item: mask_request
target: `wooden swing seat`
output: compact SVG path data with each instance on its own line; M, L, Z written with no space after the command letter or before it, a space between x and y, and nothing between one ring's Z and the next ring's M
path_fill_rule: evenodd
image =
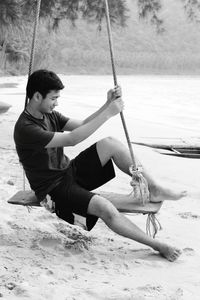
M146 227L146 231L148 235L152 236L154 239L159 229L160 230L162 228L160 222L157 220L156 215L160 209L162 205L163 202L158 202L156 203L150 202L143 205L142 203L140 204L133 203L133 204L130 210L119 210L122 211L120 212L134 214L132 213L147 215ZM23 190L19 191L11 197L8 201L9 204L20 205L28 207L26 208L35 207L45 207L46 209L52 213L55 212L54 207L54 203L50 198L50 203L49 201L46 197L43 201L40 202L35 195L33 191L29 190L24 191ZM116 199L116 197L124 199L123 198L125 195L112 192L100 192L98 194L108 199L109 200Z
M38 200L33 191L29 190L24 191L22 190L20 191L19 191L11 197L8 201L9 204L21 205L26 206L31 206L38 207L42 206L40 201ZM155 214L159 211L161 207L163 202L159 202L155 203L153 202L149 202L144 205L141 203L142 204L133 203L132 209L128 210L120 210L121 212L128 213L136 213L147 214L152 213L150 214ZM123 198L123 196L125 195L112 192L100 192L99 194L109 200L113 199L117 197Z

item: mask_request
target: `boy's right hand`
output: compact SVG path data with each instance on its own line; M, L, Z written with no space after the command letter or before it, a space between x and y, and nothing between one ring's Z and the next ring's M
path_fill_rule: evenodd
M107 94L107 108L109 112L109 116L111 117L121 112L124 108L124 104L121 97L121 88L122 87L118 86L113 89L109 90Z
M107 104L111 104L109 103L115 100L120 97L122 97L122 93L121 88L120 86L116 86L114 89L110 89L107 94Z

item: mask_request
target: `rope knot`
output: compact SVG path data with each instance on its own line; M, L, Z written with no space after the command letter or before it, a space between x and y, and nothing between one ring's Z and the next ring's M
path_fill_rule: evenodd
M140 201L144 205L150 201L149 196L148 184L146 179L145 178L142 173L142 167L134 167L133 165L129 168L131 175L132 173L132 179L130 183L133 188L133 193L134 197Z

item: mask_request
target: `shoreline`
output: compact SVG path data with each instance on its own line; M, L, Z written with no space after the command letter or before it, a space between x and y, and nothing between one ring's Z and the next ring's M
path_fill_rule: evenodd
M134 71L136 72L131 71L125 72L127 71L118 71L117 69L117 76L153 76L158 77L156 76L165 77L174 77L178 76L183 77L199 77L200 75L200 70L195 71L190 71L186 70L185 72L176 72L178 71L173 72L161 70L161 71L145 71ZM112 72L113 71L109 70L106 72L98 72L82 71L80 70L68 72L64 72L61 70L55 70L55 68L49 68L51 69L58 74L60 74L64 76L112 76ZM6 72L4 73L0 73L0 78L2 78L23 77L28 75L28 73L20 73L16 72L16 74L11 74Z

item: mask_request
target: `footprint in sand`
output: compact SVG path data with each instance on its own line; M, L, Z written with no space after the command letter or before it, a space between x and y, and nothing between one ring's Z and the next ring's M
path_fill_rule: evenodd
M39 245L37 241L37 245L41 247L46 251L55 253L55 250L58 251L66 256L68 256L81 253L82 252L85 250L88 250L88 245L85 241L81 239L79 240L65 239L63 240L59 238L53 237L45 237L39 241Z
M163 291L163 287L160 285L156 285L156 286L148 284L147 285L136 288L140 291L147 292L157 292L159 293Z
M89 246L87 242L83 239L76 240L68 239L70 240L65 241L64 245L65 249L66 249L70 250L73 254L77 253L80 253L84 251L85 250L89 250Z
M0 235L0 246L16 246L16 241L11 240L9 237L4 235Z
M188 256L193 256L195 254L195 250L192 248L187 247L183 249L183 252Z
M21 283L21 287L20 285L16 286L16 288L14 290L14 294L18 297L22 297L29 298L30 295L28 289L26 289Z
M182 213L177 214L182 218L185 219L200 219L200 215L194 214L190 212L184 212Z
M62 243L60 239L59 238L47 237L45 238L44 238L39 242L40 246L41 246L46 249L61 249L62 247Z
M161 285L156 285L146 284L148 285L138 287L137 289L139 292L139 297L138 299L175 299L177 300L182 299L183 295L183 290L180 288L175 288L175 289L170 291L170 295L169 296L169 291L164 289ZM137 299L138 298L136 297L133 299ZM141 294L142 292L142 296Z
M9 282L5 284L5 287L9 290L13 290L16 286L16 284L12 282Z

